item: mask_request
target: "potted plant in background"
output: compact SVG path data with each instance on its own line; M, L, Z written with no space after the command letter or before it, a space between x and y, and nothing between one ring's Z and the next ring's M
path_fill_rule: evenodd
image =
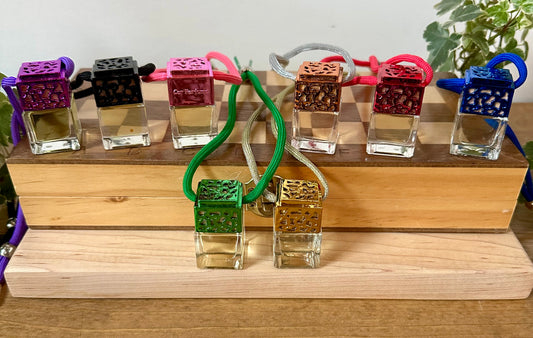
M533 0L442 0L434 6L437 11L436 15L445 19L442 23L437 21L431 23L426 27L423 37L428 43L427 48L429 52L428 61L435 71L444 71L459 72L461 76L471 66L484 65L496 55L506 52L514 53L526 60L529 52L529 47L526 38L533 25Z
M0 235L3 235L7 230L5 226L8 218L15 216L15 205L16 195L5 161L13 147L11 139L11 133L10 124L12 112L13 110L6 95L0 92ZM0 73L0 81L6 76Z
M434 6L438 16L443 18L443 22L435 21L426 26L423 36L428 43L427 48L429 52L428 61L435 71L452 72L464 77L464 72L472 66L484 65L496 55L507 52L517 54L524 60L528 58L529 48L526 38L533 25L533 0L442 0ZM530 141L523 147L531 168L533 168L533 142ZM525 202L521 195L520 201Z

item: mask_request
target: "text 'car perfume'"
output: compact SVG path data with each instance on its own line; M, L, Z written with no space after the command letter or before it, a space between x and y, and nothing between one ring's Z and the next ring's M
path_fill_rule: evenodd
M382 64L378 72L373 107L370 118L366 150L368 154L392 156L409 158L413 156L415 149L416 138L425 87L423 70L417 66L408 66L392 64Z
M303 180L293 180L287 179L281 181L274 215L274 237L273 242L274 266L278 268L317 268L320 264L320 258L322 234L322 198L318 182Z
M192 58L171 58L167 65L167 79L170 108L170 117L173 143L175 149L180 149L188 147L202 146L206 144L216 136L218 129L218 118L214 98L214 81L212 67L208 59L203 57L196 57Z
M512 76L509 70L493 68L473 66L465 72L465 82L459 100L458 111L456 115L450 145L450 153L454 155L476 156L494 160L498 159L505 134L510 109L515 88Z
M244 256L244 224L242 203L243 189L241 182L233 180L204 180L199 181L196 200L194 207L196 260L198 268L215 268L242 269Z
M77 108L70 88L70 84L63 62L59 59L49 61L27 62L20 67L16 84L23 112L22 116L27 132L32 153L39 154L80 149L82 128L78 117Z
M304 62L299 68L296 79L292 128L292 145L302 151L316 152L330 154L335 153L336 146L339 133L338 126L338 115L340 111L343 69L338 63Z
M94 96L96 102L103 145L106 150L125 147L147 146L151 144L145 107L142 94L137 62L130 57L111 58L95 60L93 67L91 80Z

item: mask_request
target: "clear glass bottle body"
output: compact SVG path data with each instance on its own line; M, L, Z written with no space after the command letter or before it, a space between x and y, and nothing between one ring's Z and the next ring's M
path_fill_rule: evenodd
M322 233L299 233L278 231L274 231L273 243L274 265L277 268L318 268L320 265L320 257L321 249Z
M372 111L370 121L368 133L367 146L366 150L368 154L400 157L409 158L413 156L415 148L417 131L419 124L419 115L401 114L379 113Z
M339 134L338 123L338 116L339 112L319 111L310 111L294 109L292 123L292 137L291 144L295 147L302 151L322 153L330 154L334 154L336 147Z
M170 116L173 144L175 149L179 149L191 147L203 146L210 142L218 133L218 115L215 105L208 105L204 106L170 106Z
M67 107L50 109L35 111L23 111L23 119L27 132L31 149L33 154L43 154L55 152L66 151L79 150L81 142L82 132L81 124L78 117L77 107L72 95L71 98L71 106Z
M102 107L98 107L98 115L103 145L106 150L125 147L145 146L149 146L151 143L145 106L143 102L138 104L130 104Z
M237 233L218 233L196 232L194 234L195 240L196 260L198 268L214 268L237 269L243 269L244 253L244 242L245 244L244 231Z
M506 128L508 121L508 117L495 117L473 114L464 113L458 112L455 118L453 130L450 145L450 152L452 155L473 156L485 158L491 160L497 160L501 151L502 143L505 136Z

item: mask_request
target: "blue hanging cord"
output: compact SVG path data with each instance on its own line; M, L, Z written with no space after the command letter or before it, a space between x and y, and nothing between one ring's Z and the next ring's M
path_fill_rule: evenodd
M525 81L527 77L527 66L520 56L512 53L503 53L496 56L487 63L486 67L493 68L502 62L508 61L514 64L518 71L519 75L518 79L514 82L515 89L521 86ZM438 87L455 92L460 94L462 91L466 80L462 78L455 78L453 79L441 79L436 82ZM528 168L521 191L522 196L529 202L533 202L533 180L529 166ZM512 141L515 146L522 154L525 158L526 155L515 134L511 127L507 124L506 132L506 136ZM496 122L488 119L485 120L491 127L496 128L497 126Z

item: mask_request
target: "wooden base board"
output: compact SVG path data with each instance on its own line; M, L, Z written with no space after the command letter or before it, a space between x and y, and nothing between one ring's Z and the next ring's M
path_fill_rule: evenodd
M246 235L247 257L244 270L202 270L196 268L192 231L86 230L34 230L30 229L9 264L5 276L12 295L18 297L61 298L366 298L389 299L518 299L528 297L533 287L533 265L512 231L502 234L368 233L325 232L323 237L322 266L317 269L275 269L272 262L272 232L249 231Z

